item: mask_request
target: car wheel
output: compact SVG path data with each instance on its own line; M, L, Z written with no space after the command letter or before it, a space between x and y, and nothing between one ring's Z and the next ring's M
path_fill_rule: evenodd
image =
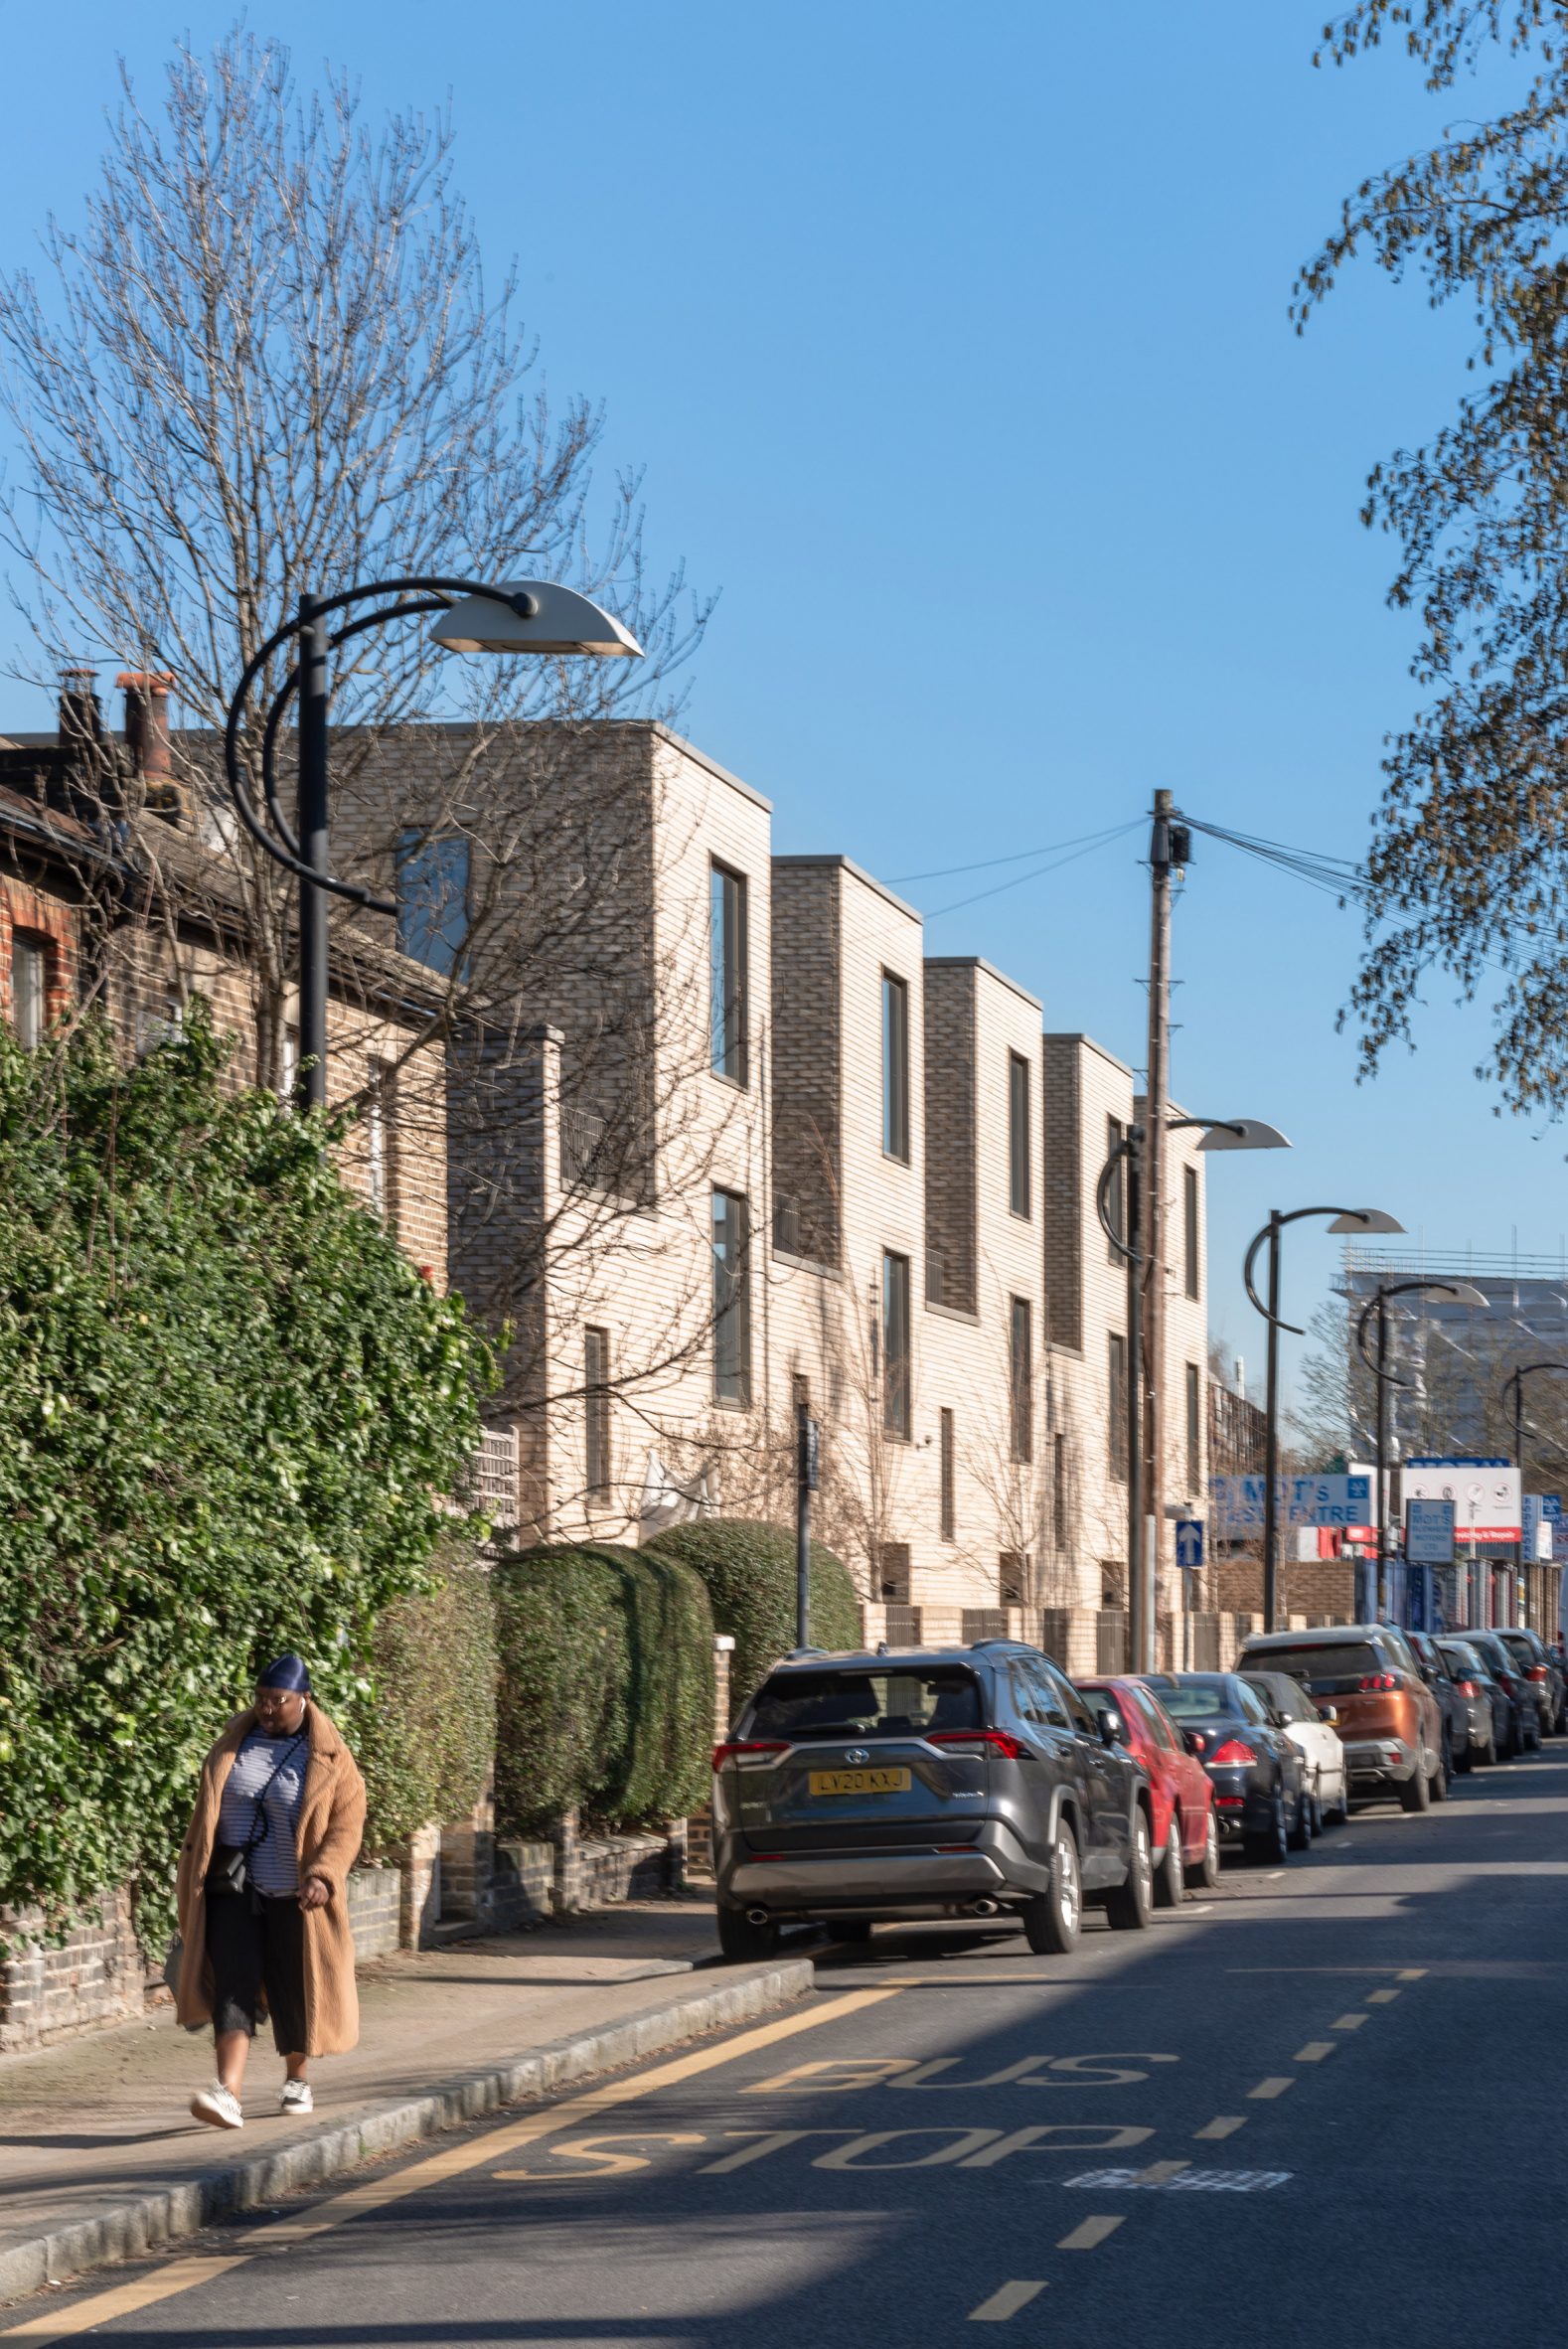
M1082 1901L1078 1850L1071 1828L1064 1821L1058 1824L1051 1864L1050 1890L1027 1901L1021 1912L1022 1927L1031 1953L1038 1955L1068 1955L1076 1947L1081 1929Z
M1117 1930L1140 1930L1151 1924L1154 1908L1154 1872L1148 1814L1139 1806L1134 1815L1128 1872L1125 1881L1108 1892L1106 1910L1110 1925Z
M1211 1807L1206 1815L1205 1843L1202 1857L1187 1873L1187 1882L1190 1889L1212 1890L1218 1885L1220 1877L1220 1857L1217 1824Z
M741 1910L720 1906L717 1912L717 1928L721 1954L727 1960L737 1962L754 1961L774 1956L779 1948L780 1930L776 1923L753 1924Z
M1510 1708L1504 1740L1496 1746L1496 1757L1505 1761L1515 1759L1520 1749L1520 1744L1517 1721Z
M1447 1800L1453 1769L1451 1748L1448 1731L1445 1726L1439 1760L1439 1767L1431 1782L1431 1796L1433 1802Z
M1271 1826L1260 1833L1248 1835L1243 1839L1246 1858L1254 1865L1268 1866L1283 1864L1289 1851L1284 1797L1278 1794L1275 1798Z
M1497 1762L1498 1754L1494 1731L1484 1746L1479 1751L1475 1759L1482 1766L1493 1766Z
M1457 1775L1468 1775L1475 1765L1476 1755L1467 1732L1465 1744L1461 1753L1454 1757L1454 1768Z
M1349 1786L1347 1775L1341 1767L1340 1780L1340 1794L1336 1813L1338 1824L1348 1825L1351 1816Z
M1299 1794L1295 1820L1288 1837L1289 1846L1293 1851L1304 1852L1310 1850L1313 1836L1313 1814L1312 1800L1309 1790L1304 1786Z
M1425 1749L1418 1751L1417 1762L1409 1780L1400 1787L1399 1798L1401 1809L1413 1813L1427 1811L1432 1800L1432 1790L1425 1766Z
M824 1930L829 1940L843 1945L855 1945L867 1943L871 1937L872 1925L869 1919L845 1918L824 1920Z
M1184 1897L1185 1879L1182 1857L1179 1810L1174 1807L1163 1856L1156 1878L1155 1894L1158 1905L1163 1908L1175 1908L1180 1906Z

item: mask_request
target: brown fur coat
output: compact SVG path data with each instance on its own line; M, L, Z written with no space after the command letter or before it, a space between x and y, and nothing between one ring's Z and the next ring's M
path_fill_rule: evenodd
M354 1947L347 1914L346 1879L362 1843L367 1798L361 1773L334 1725L312 1700L308 1700L305 1721L308 1751L296 1838L300 1882L315 1874L332 1888L328 1903L305 1913L305 2003L309 2057L343 2052L357 2044L359 2025ZM184 1948L176 2006L179 2023L196 2027L212 2020L213 1977L206 1954L206 1878L216 1844L223 1788L245 1736L256 1726L254 1712L248 1710L234 1717L205 1760L192 1821L182 1846L177 1889L179 1921Z

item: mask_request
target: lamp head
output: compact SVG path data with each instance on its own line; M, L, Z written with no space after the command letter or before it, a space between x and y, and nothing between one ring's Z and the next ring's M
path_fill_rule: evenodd
M1485 1310L1490 1306L1490 1300L1477 1288L1467 1283L1439 1283L1431 1284L1433 1293L1463 1306Z
M1228 1121L1217 1121L1207 1126L1196 1146L1199 1152L1280 1149L1292 1147L1287 1138L1276 1128L1262 1121L1251 1119L1237 1119Z
M642 648L620 622L584 595L557 583L538 580L501 581L495 594L464 597L437 620L430 640L452 652L617 657L642 657Z
M1403 1234L1406 1228L1392 1216L1381 1210L1362 1209L1341 1211L1328 1226L1330 1232L1335 1234L1367 1233L1388 1234Z

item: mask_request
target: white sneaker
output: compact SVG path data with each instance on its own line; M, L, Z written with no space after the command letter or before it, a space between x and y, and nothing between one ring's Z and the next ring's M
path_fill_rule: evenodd
M216 2080L211 2086L196 2093L190 2101L190 2111L196 2118L216 2127L237 2129L243 2126L242 2111L237 2097Z
M313 2112L313 2093L309 2082L289 2080L285 2082L280 2095L280 2111L285 2114L305 2114Z

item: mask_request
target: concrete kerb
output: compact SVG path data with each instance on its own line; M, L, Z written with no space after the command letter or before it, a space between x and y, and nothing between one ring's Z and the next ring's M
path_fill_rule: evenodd
M424 2096L387 2106L267 2155L229 2164L180 2185L138 2196L94 2216L0 2251L0 2303L9 2303L90 2269L150 2252L235 2212L260 2207L291 2191L321 2183L365 2161L471 2121L508 2105L539 2099L594 2075L611 2072L690 2039L745 2021L804 1996L814 1986L815 1968L808 1958L725 1971L721 1979L607 2026L545 2044L508 2063L469 2074Z

